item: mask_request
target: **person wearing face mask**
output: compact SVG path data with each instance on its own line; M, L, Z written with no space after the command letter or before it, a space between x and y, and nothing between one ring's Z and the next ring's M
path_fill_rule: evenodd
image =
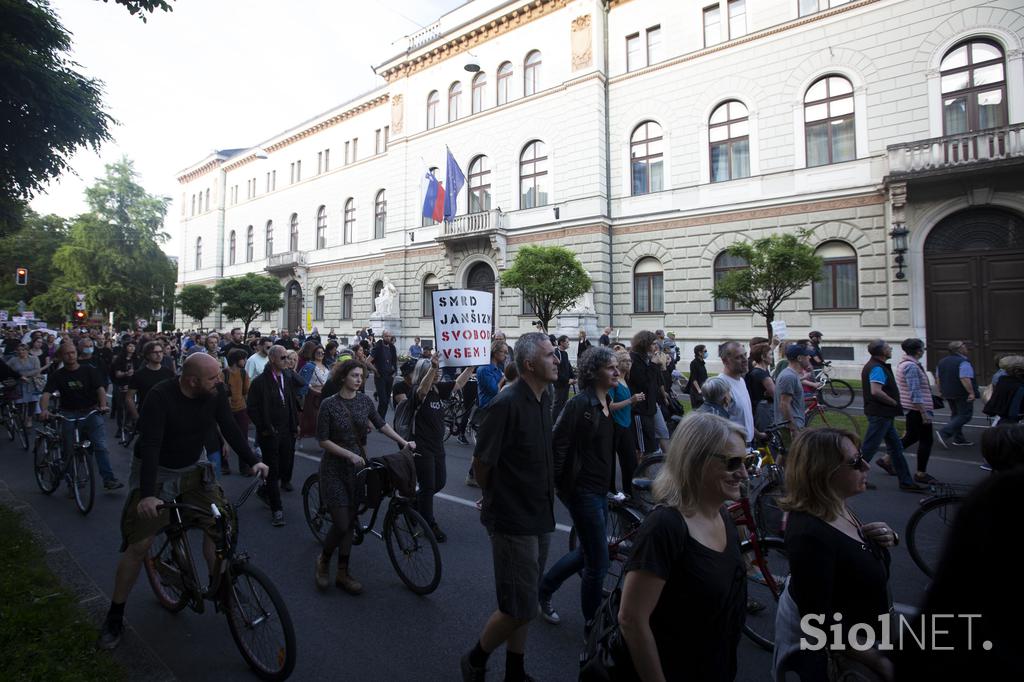
M702 343L694 347L694 358L690 364L687 391L690 397L692 407L695 409L700 407L704 400L703 393L703 385L708 379L708 375L705 362L708 356L707 348Z

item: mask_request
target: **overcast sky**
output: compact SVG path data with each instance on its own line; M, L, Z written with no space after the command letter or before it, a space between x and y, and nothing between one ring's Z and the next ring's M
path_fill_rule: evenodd
M104 81L106 111L119 123L111 130L113 138L98 154L88 151L75 155L72 165L77 174L66 173L30 203L36 211L71 217L86 210L83 189L102 173L104 165L126 155L134 161L146 191L176 199L180 193L174 175L215 149L250 146L381 84L370 68L405 48L402 39L464 2L452 0L175 0L173 13L155 12L145 25L119 5L88 0L50 0L66 29L73 34L73 57L85 75ZM171 255L179 255L175 237L179 207L173 202L165 225L173 240L163 248Z

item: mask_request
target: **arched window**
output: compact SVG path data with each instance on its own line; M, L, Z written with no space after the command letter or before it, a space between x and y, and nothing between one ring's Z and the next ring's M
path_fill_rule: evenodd
M484 106L484 94L487 83L486 74L481 71L472 79L471 98L471 113L477 113L483 110Z
M316 223L316 249L324 249L327 245L327 214L325 206L320 206L317 212Z
M266 257L268 258L273 255L274 241L274 229L272 220L268 220L265 229L265 245Z
M646 257L637 262L634 268L633 278L634 294L634 313L659 313L664 311L664 289L662 264L654 257Z
M439 280L435 275L430 274L423 280L422 293L422 317L430 319L433 315L433 303L432 294L439 289Z
M819 310L842 309L858 309L858 276L856 251L846 242L834 240L823 243L815 252L824 259L820 280L814 283L812 288L813 308Z
M254 229L252 225L248 225L246 233L246 262L251 262L254 257Z
M663 190L663 155L664 145L661 125L652 121L647 121L642 123L633 131L630 142L630 154L632 186L632 195L638 195Z
M976 39L963 42L951 49L944 57L940 65L943 112L943 128L945 136L1007 125L1007 96L1005 76L1005 56L1001 47L993 41Z
M496 102L499 106L505 104L509 101L511 93L510 92L513 72L513 68L511 62L505 62L499 67L497 72L496 93Z
M856 159L853 87L847 78L834 74L822 77L813 83L807 91L804 100L804 113L807 167L812 167Z
M210 190L206 189L204 195L205 193L205 210L208 211L210 210Z
M731 255L727 251L723 251L716 258L714 262L714 268L713 279L716 284L728 273L732 271L745 269L750 266L745 259ZM721 312L738 311L743 311L747 309L737 305L730 299L715 299L715 311Z
M293 252L298 251L299 245L299 235L298 218L297 213L293 213L290 219L289 250Z
M233 229L230 234L229 243L229 264L234 265L236 261L236 233Z
M437 114L439 106L439 93L435 90L430 93L427 100L426 121L426 127L428 130L437 126Z
M348 244L352 242L353 238L356 218L355 217L355 209L354 198L350 198L345 202L344 211L343 234L343 243Z
M350 320L353 316L352 310L353 302L353 287L349 284L344 284L342 292L342 298L341 319Z
M383 238L385 234L387 211L387 205L385 191L382 189L377 193L374 204L374 238L379 239Z
M376 300L381 294L383 290L384 285L383 281L379 280L374 283L372 289L372 293L371 310L375 312L376 310Z
M319 287L315 290L314 297L314 307L313 316L315 320L321 321L325 319L325 297L323 288Z
M529 96L535 94L540 88L540 73L542 60L540 51L534 50L529 53L524 61L524 95Z
M195 253L195 270L200 270L202 266L202 238L198 236L196 240Z
M460 80L451 84L448 93L448 122L452 122L458 120L460 113L459 109L462 92L462 88Z
M747 107L736 99L722 103L714 110L709 120L709 134L710 178L711 182L723 181L747 177L750 175L749 151L749 123Z
M470 164L468 178L469 213L481 212L490 210L491 204L491 185L489 160L484 154L474 158Z
M520 207L524 209L547 205L548 201L548 159L545 144L537 139L525 145L520 157L520 194L521 198Z

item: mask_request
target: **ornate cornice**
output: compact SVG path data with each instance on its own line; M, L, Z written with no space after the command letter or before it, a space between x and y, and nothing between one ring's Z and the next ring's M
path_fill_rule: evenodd
M216 158L199 167L177 176L177 179L180 184L186 184L196 179L217 168L223 163L223 159Z

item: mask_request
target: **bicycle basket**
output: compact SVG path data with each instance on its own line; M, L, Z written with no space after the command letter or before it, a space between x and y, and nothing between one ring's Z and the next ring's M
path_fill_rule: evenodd
M362 484L357 491L358 501L358 507L372 509L378 508L383 499L393 493L393 489L386 468L371 468L362 479Z

